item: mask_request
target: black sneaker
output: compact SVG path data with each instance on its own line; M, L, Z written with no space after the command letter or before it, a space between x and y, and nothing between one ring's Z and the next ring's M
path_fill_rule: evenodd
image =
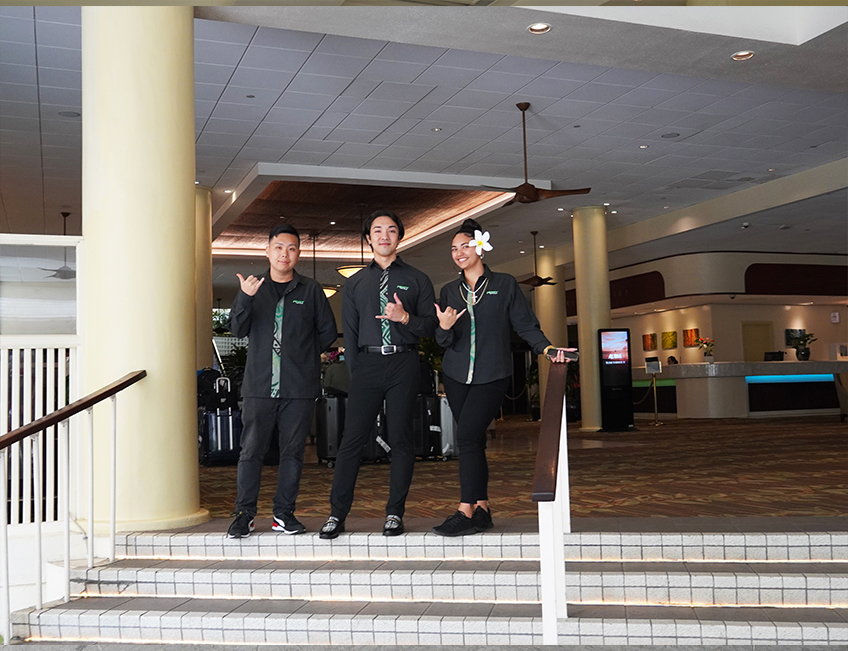
M477 506L472 516L472 520L477 531L478 532L493 528L493 522L490 510L486 510L479 506Z
M449 516L442 524L433 528L432 532L442 536L453 537L477 533L478 531L473 519L466 516L461 511L456 511L453 515Z
M281 532L288 535L293 535L305 533L306 529L304 525L296 519L292 512L286 512L280 516L274 515L271 527L273 531Z
M254 524L254 516L246 511L239 511L234 513L235 517L228 530L228 538L241 538L248 537L255 527Z
M404 531L404 525L401 516L395 515L387 515L383 528L383 536L396 536L402 534Z
M330 516L326 522L322 527L319 533L319 538L324 539L332 539L337 538L339 534L345 531L344 521L334 516Z

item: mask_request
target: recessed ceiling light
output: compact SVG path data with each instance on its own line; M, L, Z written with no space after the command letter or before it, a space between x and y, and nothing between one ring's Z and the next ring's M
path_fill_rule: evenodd
M520 254L524 254L525 252L524 250L520 250Z
M539 245L540 250L541 249L543 249L546 247L543 245Z
M73 118L81 117L79 112L71 111L61 111L57 114L64 117Z
M551 27L548 23L535 23L528 26L527 31L535 35L548 33L551 29Z
M330 223L329 221L330 225L335 225L336 223L336 221L330 221Z
M229 194L233 192L233 190L229 189L225 189L224 192L225 194Z
M560 207L556 209L558 210L556 211L560 211L560 212L564 211L564 208Z
M617 214L617 211L616 210L612 210L611 213L612 214Z
M606 206L610 206L610 203L608 202L606 202L602 205Z
M648 145L640 145L639 148L642 149L646 149L650 146Z
M198 185L199 183L199 181L195 181L195 184Z
M769 168L768 170L769 172L773 172L776 171L775 168Z
M664 209L669 209L669 206L663 206Z
M430 129L434 132L439 132L443 129L437 127Z
M669 133L663 134L662 133L661 138L665 138L667 139L679 137L680 135L679 133L671 132Z
M754 53L753 51L743 50L744 51L739 51L733 54L731 58L736 61L742 61L747 60L753 57Z

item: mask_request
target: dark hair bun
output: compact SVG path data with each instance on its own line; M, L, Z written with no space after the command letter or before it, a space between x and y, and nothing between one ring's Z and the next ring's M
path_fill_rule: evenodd
M462 224L456 234L462 233L473 237L475 230L482 232L482 228L479 223L472 219L466 219Z

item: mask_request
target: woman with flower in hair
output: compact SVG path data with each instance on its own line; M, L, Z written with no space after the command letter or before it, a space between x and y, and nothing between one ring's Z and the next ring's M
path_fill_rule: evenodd
M458 510L432 531L442 536L457 536L478 533L494 526L487 499L488 467L485 454L487 426L498 412L512 376L512 359L510 349L510 326L528 343L536 354L546 354L552 362L562 363L576 356L570 351L553 347L540 329L538 321L514 277L508 274L492 272L483 262L484 251L492 251L489 236L476 221L467 218L453 238L450 255L460 270L460 277L443 287L436 308L439 323L435 339L445 350L442 364L444 385L450 407L458 426L457 435L461 495Z

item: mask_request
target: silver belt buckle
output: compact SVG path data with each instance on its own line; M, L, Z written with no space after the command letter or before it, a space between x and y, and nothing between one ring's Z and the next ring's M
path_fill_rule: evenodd
M381 355L390 355L395 353L398 351L396 350L397 346L395 345L382 345L380 348Z

